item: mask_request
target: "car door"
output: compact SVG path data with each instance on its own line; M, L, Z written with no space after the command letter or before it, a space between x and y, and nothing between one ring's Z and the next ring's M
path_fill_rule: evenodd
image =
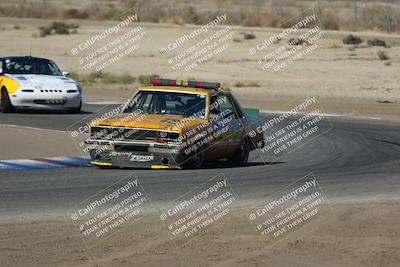
M227 94L220 92L210 97L210 127L212 127L213 139L212 143L207 152L207 158L216 159L228 157L239 148L240 142L244 132L240 118L233 103Z
M222 117L222 111L221 107L219 103L219 94L214 94L210 96L209 111L209 123L207 129L208 137L210 137L210 141L205 152L206 160L216 160L222 158L227 158L227 147L225 139L226 139L226 133L224 133L224 126L221 122L223 118Z
M229 130L226 135L225 139L227 147L226 146L226 151L230 156L234 153L239 149L242 139L245 134L243 124L241 119L242 115L239 110L235 105L235 103L232 98L231 94L221 94L220 99L222 103L221 106L222 112L225 118L224 123L228 125Z

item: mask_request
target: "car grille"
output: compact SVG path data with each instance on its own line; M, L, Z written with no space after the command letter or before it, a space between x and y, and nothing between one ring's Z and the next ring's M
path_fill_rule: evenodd
M66 100L34 100L32 101L36 104L47 105L64 105L66 102Z
M57 89L41 89L40 92L45 93L43 92L50 93L48 92L53 93L61 93L64 91Z
M161 138L163 141L170 142L176 142L179 137L179 133L175 132L168 132L156 130L140 129L136 128L114 127L100 127L96 126L91 128L91 138L99 140L119 140L121 141L126 140L153 141L157 138Z

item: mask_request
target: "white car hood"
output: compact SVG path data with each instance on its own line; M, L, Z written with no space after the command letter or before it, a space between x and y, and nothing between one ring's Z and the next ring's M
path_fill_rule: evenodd
M16 81L20 84L20 88L27 89L77 89L77 83L73 80L69 78L62 76L56 76L37 74L5 74Z

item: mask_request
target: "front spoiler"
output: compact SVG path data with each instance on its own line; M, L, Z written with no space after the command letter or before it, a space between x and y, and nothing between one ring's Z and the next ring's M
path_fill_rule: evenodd
M100 151L93 149L89 151L92 160L90 163L93 165L101 167L111 167L134 168L139 168L162 169L182 169L180 162L184 162L184 158L181 154L165 153L158 153L138 151L126 151L120 152L113 150L106 150Z

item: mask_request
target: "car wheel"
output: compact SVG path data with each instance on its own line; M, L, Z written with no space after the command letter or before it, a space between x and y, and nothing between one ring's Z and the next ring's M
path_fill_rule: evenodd
M14 111L14 108L10 100L7 90L3 87L1 91L1 109L3 113L10 113Z
M113 169L113 167L111 166L102 166L96 165L95 167L99 169Z
M248 160L250 151L249 146L249 142L247 138L246 138L242 140L242 141L239 148L235 154L233 158L233 161L234 165L241 166L243 166L247 165Z
M200 148L195 151L191 157L184 165L184 167L188 168L197 169L202 168L204 164L204 152L202 148Z
M81 99L78 107L71 110L70 113L80 113L81 111L82 105L82 101Z

